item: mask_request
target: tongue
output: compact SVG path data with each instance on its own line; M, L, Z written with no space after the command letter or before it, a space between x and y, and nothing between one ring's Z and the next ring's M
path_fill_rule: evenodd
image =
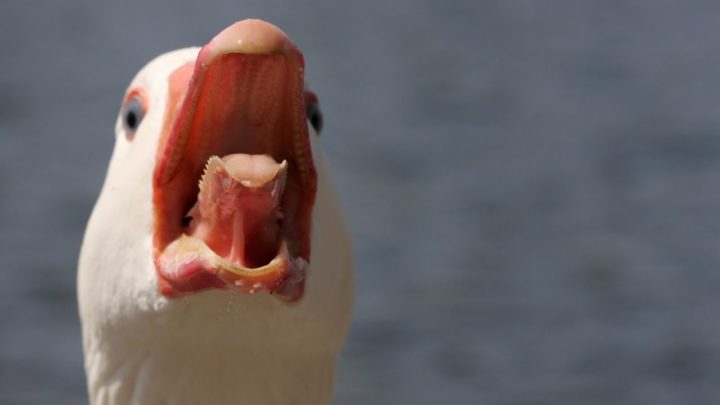
M280 204L285 182L287 165L285 161L279 164L267 155L232 154L221 158L214 156L209 159L199 185L198 201L186 215L190 218L189 235L203 240L216 254L236 264L250 268L260 267L268 263L277 255L280 242L280 231L278 221L281 217Z

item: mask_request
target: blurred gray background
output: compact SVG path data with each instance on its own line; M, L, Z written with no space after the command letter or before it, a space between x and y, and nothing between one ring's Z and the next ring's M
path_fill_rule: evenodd
M112 147L114 121L126 84L141 66L160 52L201 44L235 20L257 16L281 26L304 51L309 78L320 98L327 124L322 139L349 216L357 251L357 300L355 320L337 375L336 404L720 404L720 213L720 1L441 0L292 1L288 0L75 2L3 0L0 4L0 343L0 402L10 404L80 404L86 401L75 293L76 259L86 219L98 193Z

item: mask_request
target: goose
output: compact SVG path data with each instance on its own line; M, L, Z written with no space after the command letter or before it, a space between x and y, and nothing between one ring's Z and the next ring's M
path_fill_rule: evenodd
M166 53L149 62L132 80L123 99L115 127L115 143L103 186L85 231L78 264L78 298L89 399L92 404L328 404L332 398L336 363L350 326L353 298L353 261L351 243L337 195L317 138L322 122L316 95L305 87L303 54L281 29L261 20L242 20L227 27L201 48L187 48Z

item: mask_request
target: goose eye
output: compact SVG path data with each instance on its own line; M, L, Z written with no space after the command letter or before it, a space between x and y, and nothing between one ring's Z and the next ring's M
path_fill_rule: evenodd
M309 91L305 93L306 109L306 116L315 130L315 132L319 135L322 129L323 125L323 116L319 106L318 97L313 93Z
M127 101L123 108L122 114L123 126L128 136L132 137L138 128L145 114L145 108L142 100L137 94Z

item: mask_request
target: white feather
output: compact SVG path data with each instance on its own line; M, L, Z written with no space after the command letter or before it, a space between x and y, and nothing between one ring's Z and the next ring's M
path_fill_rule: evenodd
M152 255L152 176L158 139L164 117L168 90L168 75L179 66L196 58L198 47L166 53L152 61L138 73L129 87L142 86L150 96L148 111L132 142L126 140L120 120L116 124L116 142L104 185L87 227L79 261L78 290L89 395L92 404L329 404L332 393L335 363L349 327L353 298L352 252L339 203L315 135L311 134L314 159L318 175L318 188L312 226L312 252L304 296L299 302L289 305L265 293L247 294L225 291L208 291L177 299L167 299L159 293Z

